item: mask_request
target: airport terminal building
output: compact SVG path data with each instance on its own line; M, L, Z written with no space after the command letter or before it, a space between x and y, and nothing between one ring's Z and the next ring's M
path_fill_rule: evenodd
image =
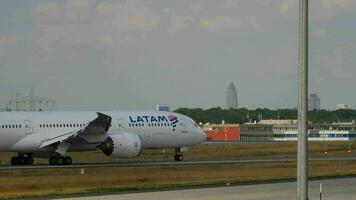
M280 141L297 141L297 120L263 120L257 124L244 124L240 125L236 124L220 124L204 125L203 127L210 141L230 141L253 142ZM349 141L356 140L356 124L352 123L335 123L331 124L310 124L308 129L309 141Z

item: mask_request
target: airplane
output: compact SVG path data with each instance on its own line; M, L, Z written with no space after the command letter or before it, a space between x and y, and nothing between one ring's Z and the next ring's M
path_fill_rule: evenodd
M31 165L35 162L33 158L48 158L49 165L69 165L73 162L71 157L66 155L67 152L78 151L89 151L99 149L106 155L111 157L130 158L139 156L143 150L147 149L168 148L175 148L174 161L183 161L182 149L186 147L204 142L206 139L206 135L202 129L190 118L184 115L172 112L160 111L106 111L102 112L86 111L38 111L36 112L0 112L0 152L16 152L18 155L11 158L11 165Z

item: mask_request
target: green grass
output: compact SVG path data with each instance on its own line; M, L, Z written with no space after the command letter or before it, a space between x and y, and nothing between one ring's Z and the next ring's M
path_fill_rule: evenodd
M81 194L86 193L111 192L117 192L148 189L174 188L174 187L211 185L231 183L232 184L257 182L271 180L286 180L294 179L296 174L296 162L281 162L283 163L243 164L223 164L171 166L130 167L86 169L84 175L80 175L80 169L60 169L39 170L4 172L0 172L0 182L5 184L0 184L0 198L33 197L49 195ZM337 162L325 161L310 162L310 177L337 176L356 175L356 161L341 161Z
M37 197L41 196L92 193L103 192L116 192L149 189L157 189L190 186L221 184L228 182L232 184L273 180L295 179L296 173L296 162L279 162L275 163L213 164L203 165L165 166L133 167L102 168L86 169L84 175L80 174L80 169L54 169L15 171L7 172L0 170L0 198ZM254 145L248 144L241 145L231 144L197 145L184 153L187 160L235 159L258 156L287 157L296 157L296 144L279 144L258 144ZM173 150L147 150L139 157L132 160L126 159L112 159L105 156L99 151L76 153L70 153L76 162L118 162L137 161L172 160ZM356 175L356 161L312 161L310 165L310 176L314 177L335 176ZM333 143L328 147L330 156L343 156L356 155L347 153L347 143ZM319 143L310 143L310 154L314 156L323 156L324 146ZM12 153L2 153L0 157L7 161L11 157ZM36 163L45 163L48 161L39 159ZM351 144L354 149L355 144Z

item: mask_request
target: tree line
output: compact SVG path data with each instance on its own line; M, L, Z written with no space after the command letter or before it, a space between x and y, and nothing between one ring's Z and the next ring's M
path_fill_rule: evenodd
M179 108L174 112L180 113L186 115L190 117L198 123L220 123L223 121L226 123L241 124L251 122L257 122L263 119L297 119L297 109L280 109L272 110L265 108L252 109L250 110L246 108L232 109L223 109L219 107L209 108L211 109L191 108ZM348 123L356 121L356 110L321 110L317 111L308 111L308 121L311 123L340 123Z

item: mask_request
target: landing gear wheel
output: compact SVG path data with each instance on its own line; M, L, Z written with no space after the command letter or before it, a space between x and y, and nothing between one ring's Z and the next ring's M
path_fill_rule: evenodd
M64 161L63 163L64 160L63 157L57 157L56 160L57 165L63 165Z
M22 154L18 155L20 156L15 156L11 158L11 165L32 165L34 161L32 157L32 156L29 155L25 156Z
M68 156L66 157L64 157L63 160L63 164L66 165L71 165L72 163L72 158Z
M50 157L49 160L49 165L58 165L58 162L59 158L57 157Z
M24 158L24 163L27 165L31 165L35 162L34 161L32 157L28 157Z
M176 154L174 157L175 161L183 161L183 155L181 154Z
M68 156L66 157L50 157L49 160L49 165L71 165L72 163L72 158Z
M18 157L12 157L11 160L11 165L19 165L19 161Z

